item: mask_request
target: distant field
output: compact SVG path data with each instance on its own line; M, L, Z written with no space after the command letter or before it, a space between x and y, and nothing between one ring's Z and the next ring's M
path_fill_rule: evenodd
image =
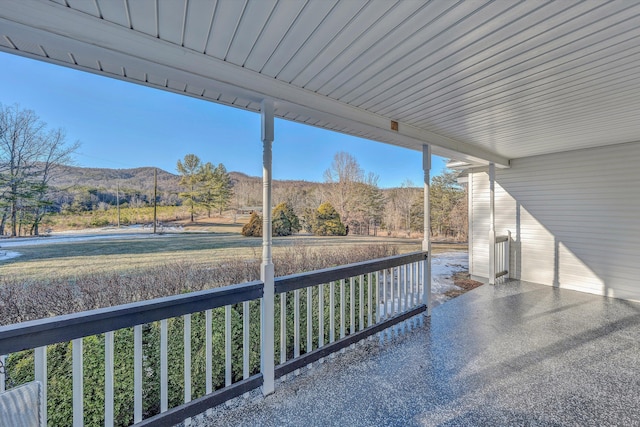
M37 245L26 245L6 249L23 254L16 258L0 261L0 267L4 276L19 279L44 279L52 277L73 277L84 273L121 272L144 268L151 268L169 263L185 261L197 265L205 265L209 263L234 257L253 258L261 258L262 242L260 238L245 238L235 232L220 232L239 227L231 224L203 225L185 228L194 231L199 227L201 232L154 235L148 234L114 236L100 240L52 243L45 242ZM274 238L274 259L285 248L297 245L333 248L387 243L396 246L401 253L420 250L421 245L419 240L361 236L325 237L299 235ZM466 250L467 246L463 244L443 244L433 243L433 253L454 250Z

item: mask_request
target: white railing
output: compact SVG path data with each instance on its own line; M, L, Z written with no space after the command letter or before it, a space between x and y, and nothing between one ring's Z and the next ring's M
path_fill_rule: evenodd
M277 326L280 332L276 344L278 365L275 371L276 378L282 377L322 358L425 311L427 302L423 278L426 253L420 252L411 254L364 262L308 273L276 278L275 285L276 294L280 294L277 318ZM293 322L289 314L293 310Z
M260 325L258 313L263 290L261 281L227 287L11 325L0 328L0 383L13 387L34 378L43 384L43 416L50 424L79 426L98 423L107 426L132 424L176 423L261 385L261 375L245 368L241 378L232 371L234 360L241 359L244 366L249 366L250 333L257 337ZM87 419L86 403L94 405L97 395L105 396L101 410L92 407L91 419ZM71 372L71 396L66 396L69 381L60 373ZM241 339L233 340L231 331L240 328ZM241 355L232 353L232 347L241 349ZM217 360L224 360L224 367L216 366ZM47 400L49 408L55 408L55 413L47 412ZM213 343L224 342L224 348ZM64 408L64 402L70 402L70 407Z
M510 250L511 234L508 230L506 235L496 236L495 241L495 281L506 280L510 277Z
M217 405L261 386L264 380L258 364L263 347L260 336L275 340L276 358L280 363L275 368L276 378L282 377L359 341L426 311L425 265L427 253L419 252L274 279L280 302L274 316L280 335L260 334L260 307L265 285L260 281L0 327L0 392L35 379L43 384L43 413L49 424L81 426L85 424L118 425L176 424ZM56 409L47 415L47 407Z

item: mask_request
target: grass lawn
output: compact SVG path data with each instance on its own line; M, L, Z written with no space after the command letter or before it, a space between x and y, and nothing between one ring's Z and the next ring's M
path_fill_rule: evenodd
M183 233L157 235L147 234L86 241L50 243L19 247L8 249L21 253L21 256L0 262L0 268L3 275L19 279L27 278L42 279L55 276L70 277L86 273L113 272L121 272L179 262L189 262L198 266L232 257L261 258L262 242L260 238L246 238L234 233L221 233L218 227L217 232ZM274 238L274 258L277 262L278 253L288 247L300 245L305 246L334 248L387 243L396 246L401 254L421 249L420 241L414 240L383 237L354 236L338 237L324 237L299 235ZM445 244L433 243L433 253L454 250L467 250L466 244Z

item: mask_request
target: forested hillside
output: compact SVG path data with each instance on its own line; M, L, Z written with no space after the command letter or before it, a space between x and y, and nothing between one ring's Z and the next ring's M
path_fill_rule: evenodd
M132 224L157 220L157 206L164 207L164 221L184 220L187 211L190 222L195 222L199 216L232 215L253 211L260 212L262 203L262 179L237 172L228 172L222 163L215 164L190 153L177 161L175 174L152 167L129 169L104 169L69 166L80 143L67 143L64 129L49 129L33 111L0 104L0 236L39 235L39 226L55 224L50 220L54 215L68 220L55 223L64 227L102 226L117 223ZM376 234L419 236L422 231L423 213L422 189L407 181L399 188L381 189L378 184L379 177L375 171L364 171L354 156L345 152L337 152L324 174L324 182L288 181L274 180L273 185L273 207L285 203L280 211L299 218L301 229L310 232L328 234ZM431 215L432 235L465 240L467 230L467 201L465 189L458 185L452 172L433 177L431 188L432 211ZM329 229L318 221L336 222ZM125 208L133 211L133 215L120 215ZM82 217L82 221L75 221L74 217Z
M118 185L120 189L120 203L124 206L149 206L153 199L154 167L145 167L130 169L104 169L61 166L58 174L50 181L58 211L90 211L115 207ZM362 234L380 233L406 236L422 233L423 221L422 207L423 201L423 189L407 181L401 187L379 190L377 203L370 208L375 212L370 223L359 228L352 216L351 233ZM431 190L432 202L432 235L465 240L467 225L467 199L465 189L457 185L453 174L449 172L433 178ZM302 219L308 211L317 209L322 203L330 199L332 190L336 187L335 183L326 183L289 180L274 180L273 187L274 206L284 202L291 206ZM230 172L233 192L228 208L232 211L244 211L262 207L262 177L252 177L240 172ZM162 206L178 205L182 203L179 195L182 191L179 175L158 169L158 204ZM354 199L353 193L349 198Z

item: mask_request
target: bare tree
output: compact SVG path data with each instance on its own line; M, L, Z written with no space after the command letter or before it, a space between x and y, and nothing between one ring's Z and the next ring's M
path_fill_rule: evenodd
M331 167L324 172L325 182L329 185L325 189L325 198L336 210L340 215L342 222L348 225L352 222L355 211L358 206L357 200L354 198L358 184L364 182L364 172L354 157L348 153L344 152L339 152L335 154Z
M38 235L38 227L49 205L48 184L57 167L70 161L71 154L79 147L79 143L67 145L63 129L48 130L46 125L33 111L20 109L18 105L0 106L0 234L4 234L6 223L10 223L12 236L17 236L19 232L18 226L27 222L31 224L30 232Z

